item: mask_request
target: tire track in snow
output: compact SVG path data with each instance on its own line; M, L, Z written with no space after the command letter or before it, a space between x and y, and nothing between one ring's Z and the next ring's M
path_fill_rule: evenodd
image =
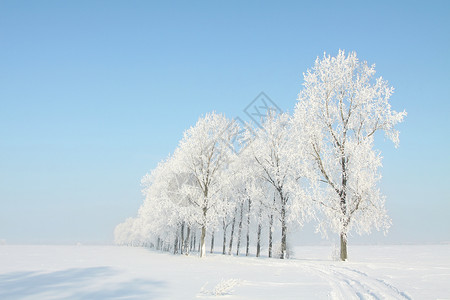
M321 277L328 281L332 288L331 294L330 295L332 299L412 299L405 293L400 291L394 286L388 283L383 280L371 277L364 272L346 267L341 267L330 265L328 267L308 264L308 268L313 272L315 272Z
M332 271L325 268L320 268L314 265L307 266L309 272L314 273L328 282L332 289L330 293L331 299L358 299L355 294L353 288L346 282L341 279L343 278L338 278L334 275Z
M345 269L351 272L353 272L361 275L362 277L367 278L373 281L374 281L375 284L380 284L385 287L388 288L389 288L393 291L394 291L399 295L402 297L399 299L411 299L411 296L410 296L405 292L400 291L398 288L389 283L382 279L373 278L371 277L367 274L361 271L353 269L346 267L342 267L342 269Z

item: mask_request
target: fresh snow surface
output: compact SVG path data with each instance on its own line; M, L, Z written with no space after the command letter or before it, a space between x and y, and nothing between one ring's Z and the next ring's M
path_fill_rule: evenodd
M173 255L141 248L110 246L0 246L0 299L331 299L450 299L450 245L424 245L420 246L349 246L349 262L340 262L331 260L331 247L295 247L295 258L287 260L249 257L234 257L211 254L202 259L194 255L190 256Z

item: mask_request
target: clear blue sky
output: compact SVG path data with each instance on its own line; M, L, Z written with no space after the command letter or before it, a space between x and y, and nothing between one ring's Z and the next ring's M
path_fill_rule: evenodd
M394 109L407 111L409 115L401 127L400 149L380 138L377 144L384 156L383 178L380 186L387 197L387 206L394 224L386 239L374 234L372 241L409 243L450 241L450 138L450 1L346 1L272 2L211 1L199 2L166 2L158 4L147 1L0 1L0 238L10 243L112 243L114 226L136 212L143 199L140 192L140 178L174 150L185 129L194 124L200 115L215 110L231 117L244 116L243 109L263 90L284 110L292 110L302 83L302 75L324 51L335 55L339 49L356 50L360 59L376 64L377 71L397 89L391 101Z

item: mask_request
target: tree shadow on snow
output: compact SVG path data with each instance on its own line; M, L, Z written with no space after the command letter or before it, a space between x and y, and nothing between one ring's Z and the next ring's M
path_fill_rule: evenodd
M47 273L31 271L25 272L13 272L0 275L0 299L19 299L25 297L36 297L36 299L60 298L71 299L144 299L152 299L158 296L159 292L164 286L164 282L139 279L134 279L126 281L108 280L103 282L103 279L108 279L120 273L120 272L109 267L92 267L90 268L83 268L69 269Z

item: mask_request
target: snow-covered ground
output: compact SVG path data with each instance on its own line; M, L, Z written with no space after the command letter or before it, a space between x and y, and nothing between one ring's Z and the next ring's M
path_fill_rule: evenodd
M232 257L215 254L202 259L195 256L176 256L165 253L153 252L143 248L104 246L0 246L0 299L207 299L382 299L450 299L450 245L425 245L421 246L349 246L350 261L342 263L330 259L331 247L296 247L294 259L285 260L249 257Z

